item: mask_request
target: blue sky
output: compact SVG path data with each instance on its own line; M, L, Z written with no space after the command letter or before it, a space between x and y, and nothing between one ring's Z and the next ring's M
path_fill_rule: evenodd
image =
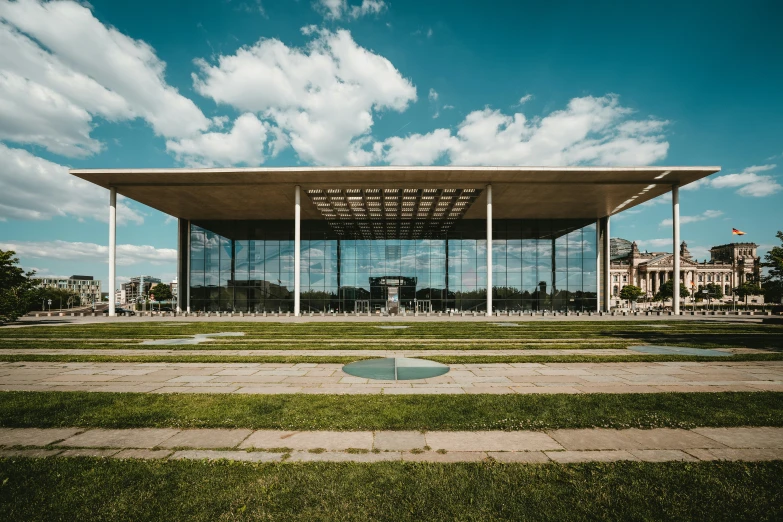
M66 168L340 164L719 165L723 172L681 194L682 236L698 259L707 258L709 246L732 242L731 227L746 231L745 239L769 248L783 220L783 66L783 8L779 2L488 2L351 0L134 1L50 2L0 0L0 155L0 248L17 250L24 265L44 275L92 274L106 281L107 192L69 177ZM126 199L121 204L118 232L120 280L143 273L171 280L175 273L176 224L167 216ZM670 250L670 201L663 198L613 217L612 235L639 241L642 250Z

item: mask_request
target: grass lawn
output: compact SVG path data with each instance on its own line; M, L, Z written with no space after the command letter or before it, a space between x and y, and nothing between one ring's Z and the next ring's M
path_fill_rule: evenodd
M0 340L24 339L33 340L66 339L72 342L80 340L123 340L134 343L146 339L221 332L243 332L245 336L229 339L221 339L219 344L254 344L259 347L300 347L302 342L313 348L335 344L352 339L382 341L396 348L394 341L440 341L443 347L449 347L449 341L472 340L477 344L493 345L493 341L512 341L506 346L541 340L600 343L655 344L670 344L700 347L738 347L780 349L783 342L783 325L717 322L677 321L556 322L542 321L520 322L518 327L504 327L482 322L458 322L392 323L397 326L408 326L403 329L382 329L377 327L390 323L214 323L202 322L186 323L172 321L164 322L112 323L84 325L40 326L0 329Z
M115 428L150 427L200 428L210 427L301 430L529 430L596 427L619 428L673 428L751 426L783 426L783 393L766 392L548 395L425 395L415 396L351 395L269 395L159 394L79 392L0 392L0 427L92 427Z
M184 355L180 356L160 355L98 355L76 354L18 354L0 355L0 362L62 362L66 363L83 362L127 363L284 363L288 364L305 363L329 363L344 364L370 358L366 356L314 356L308 355L284 356ZM726 357L695 356L685 355L588 355L527 355L521 356L507 355L429 356L419 356L416 358L432 360L446 364L509 363L575 363L658 362L717 361L721 362L776 361L783 360L783 353L763 353L759 354L739 354Z
M221 462L153 461L76 458L68 459L0 459L0 520L105 520L109 521L184 520L381 520L386 521L431 520L692 520L763 521L783 519L783 462L757 463L644 463L513 465L493 463L448 464L419 464L391 463L269 464L261 465Z

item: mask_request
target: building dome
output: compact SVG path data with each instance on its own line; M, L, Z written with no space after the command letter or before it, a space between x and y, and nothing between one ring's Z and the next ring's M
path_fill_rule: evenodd
M610 238L610 256L612 260L624 259L631 253L633 245L630 241L620 238Z

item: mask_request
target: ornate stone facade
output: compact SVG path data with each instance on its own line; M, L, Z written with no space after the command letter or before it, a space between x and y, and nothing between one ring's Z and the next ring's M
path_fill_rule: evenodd
M726 297L730 298L733 289L743 282L750 280L758 280L760 273L760 260L755 243L731 243L710 248L711 260L699 262L688 251L686 243L680 245L681 280L689 290L698 291L710 283L721 286ZM642 288L648 298L652 298L668 280L672 278L673 264L673 254L665 252L640 252L636 243L631 243L630 253L624 247L628 242L622 239L612 240L618 247L611 249L620 255L612 259L610 272L612 296L616 298L623 286L631 284Z

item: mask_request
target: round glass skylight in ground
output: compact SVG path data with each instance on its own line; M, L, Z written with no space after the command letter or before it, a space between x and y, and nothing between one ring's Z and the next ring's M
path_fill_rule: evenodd
M360 361L348 364L343 367L343 372L356 377L380 380L410 380L430 378L446 374L450 369L447 365L427 360L411 358L380 358Z

